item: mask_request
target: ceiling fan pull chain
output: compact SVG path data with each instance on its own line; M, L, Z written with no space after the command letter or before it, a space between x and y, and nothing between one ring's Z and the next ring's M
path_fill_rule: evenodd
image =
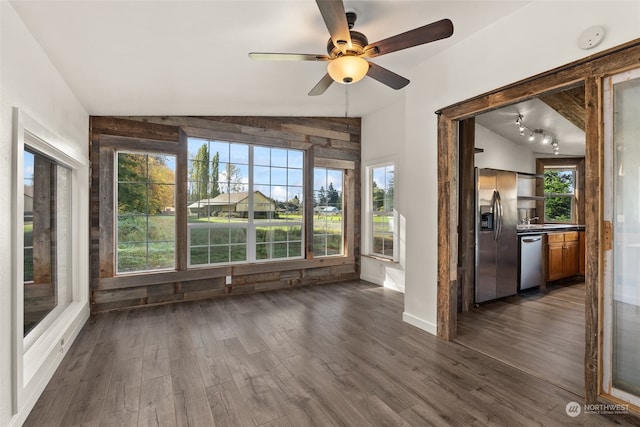
M349 100L349 85L344 85L345 89L345 118L348 118Z

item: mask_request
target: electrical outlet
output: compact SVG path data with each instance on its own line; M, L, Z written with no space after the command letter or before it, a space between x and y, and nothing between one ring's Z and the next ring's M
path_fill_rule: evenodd
M232 283L232 277L231 275L227 275L226 278L225 284L227 285L231 285Z

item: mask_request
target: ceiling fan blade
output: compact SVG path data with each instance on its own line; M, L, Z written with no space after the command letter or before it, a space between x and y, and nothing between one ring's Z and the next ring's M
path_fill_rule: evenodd
M346 49L352 47L350 33L343 2L340 0L315 0L318 6L334 45L344 53Z
M250 59L255 60L264 60L287 61L329 61L330 57L326 55L306 54L284 53L268 53L252 52L248 54Z
M408 85L410 82L409 80L385 68L371 62L369 62L369 69L366 75L396 90L400 89Z
M308 94L310 96L315 96L322 95L328 88L333 82L333 80L329 74L327 73L315 86Z
M439 21L411 30L371 44L365 47L365 51L364 56L370 57L374 57L423 44L450 37L453 33L453 23L448 19L444 19Z

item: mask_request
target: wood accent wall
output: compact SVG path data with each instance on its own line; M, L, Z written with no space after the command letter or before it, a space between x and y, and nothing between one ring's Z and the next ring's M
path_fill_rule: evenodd
M361 118L244 117L141 116L125 117L92 116L91 120L90 143L91 169L91 300L93 312L203 298L357 279L360 273L360 146ZM191 269L187 269L187 216L186 211L187 137L198 137L208 139L304 150L306 161L304 197L307 202L313 199L313 166L344 169L343 190L344 256L313 259L313 203L305 203L306 259L260 262ZM114 173L115 155L117 150L149 151L176 155L176 269L170 271L115 275ZM233 276L231 285L224 284L227 275Z

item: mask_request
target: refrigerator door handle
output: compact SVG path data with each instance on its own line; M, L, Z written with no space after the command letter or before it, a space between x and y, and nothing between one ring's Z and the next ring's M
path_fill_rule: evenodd
M492 195L491 202L491 209L493 216L492 232L492 236L495 243L497 240L498 216L497 199L497 192L498 191L494 190Z
M496 189L495 193L496 207L496 231L494 235L494 240L497 241L500 239L502 233L503 223L503 209L500 194Z

